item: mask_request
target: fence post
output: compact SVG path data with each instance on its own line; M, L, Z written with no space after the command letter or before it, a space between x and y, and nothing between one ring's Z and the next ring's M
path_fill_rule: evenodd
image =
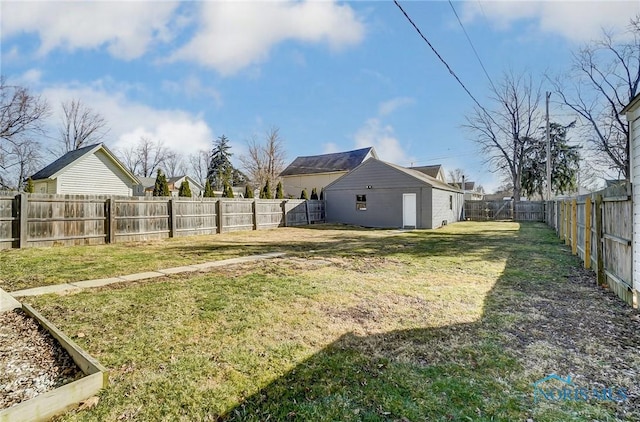
M309 201L307 200L305 200L305 207L307 220L307 224L311 224L310 214L309 207Z
M571 242L572 250L572 254L576 255L577 253L577 202L575 198L572 202L572 224L571 226L572 232L571 238L572 236L572 244Z
M175 237L176 229L176 219L175 200L174 198L170 198L168 202L169 225L169 237L171 238Z
M115 243L115 204L113 198L107 198L106 201L105 206L106 236L105 243Z
M16 210L16 216L18 219L18 224L15 225L17 232L13 236L18 239L18 248L27 248L27 240L28 230L27 226L28 220L28 198L26 193L21 193L15 197L17 209Z
M603 243L603 223L602 219L603 215L602 210L602 194L598 194L596 197L595 212L596 242L596 248L597 254L596 258L597 264L597 280L598 284L604 286L606 282L604 270Z
M222 233L223 225L223 212L222 199L218 199L216 204L217 212L217 233Z
M283 215L283 226L286 227L287 227L287 213L286 208L288 200L283 200L281 204Z
M565 201L563 201L564 205L564 218L563 222L564 228L563 227L565 245L569 245L570 239L570 234L568 229L569 227L570 217L568 207L568 203L565 199Z
M564 214L564 209L563 202L559 200L558 204L559 210L558 215L556 221L558 237L562 240L564 239L563 222Z
M257 201L255 198L252 202L252 214L253 230L258 230L258 226L257 209Z
M585 232L584 249L585 251L584 266L587 270L591 268L591 220L592 216L591 209L591 196L587 196L585 204Z

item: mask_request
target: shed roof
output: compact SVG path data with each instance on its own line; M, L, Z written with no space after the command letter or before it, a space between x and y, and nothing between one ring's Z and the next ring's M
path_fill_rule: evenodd
M430 185L435 188L446 190L459 193L463 192L459 189L441 181L421 171L414 168L408 168L382 161L381 162L390 166L408 175L426 183Z
M343 152L319 155L311 156L298 156L279 176L283 176L309 174L324 173L340 171L348 171L352 170L362 163L370 153L374 158L378 158L373 147L369 147L361 149Z
M84 147L68 152L36 173L31 176L32 180L52 179L56 177L65 169L80 159L86 156L94 153L102 149L109 158L128 176L134 181L138 183L138 180L134 174L129 171L103 143L99 143Z
M409 167L409 169L415 170L423 173L426 174L431 177L436 178L441 170L442 169L442 165L438 164L437 165Z
M458 193L462 193L462 191L452 186L426 174L420 171L410 168L403 167L398 165L380 160L376 158L371 158L361 164L358 168L362 167L371 162L377 162L390 167L407 175L421 182L429 185L434 188ZM349 172L325 187L325 190L327 190L344 178L349 176Z

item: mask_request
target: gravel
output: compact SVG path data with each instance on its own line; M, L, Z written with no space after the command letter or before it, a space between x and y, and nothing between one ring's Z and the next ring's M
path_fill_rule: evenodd
M49 333L44 330L36 321L24 313L21 308L0 314L0 409L7 408L81 378L83 375L70 356Z

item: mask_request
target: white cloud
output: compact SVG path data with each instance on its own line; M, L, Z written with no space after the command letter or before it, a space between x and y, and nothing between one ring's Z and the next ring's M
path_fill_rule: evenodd
M411 161L404 150L397 138L395 137L393 127L389 125L383 125L379 119L373 118L366 121L362 127L358 130L354 136L355 143L357 148L362 148L372 146L374 147L379 158L382 160L401 165L407 165Z
M385 116L390 114L394 112L401 107L413 104L415 101L414 99L407 97L399 97L380 103L378 109L378 116Z
M469 21L485 17L500 29L508 29L514 22L525 20L531 21L536 29L543 32L556 33L574 42L583 42L600 38L602 34L602 29L613 30L621 34L628 27L631 17L640 12L640 2L635 1L501 1L483 1L482 3L476 2L464 2L463 19Z
M357 18L353 10L347 5L338 5L333 2L316 2L312 1L296 2L245 2L213 1L201 3L201 26L198 33L185 45L170 57L169 61L180 60L193 61L217 70L222 74L229 75L249 66L266 60L271 48L282 41L291 40L313 43L327 43L333 50L359 43L364 37L364 26Z
M215 108L220 108L223 104L222 97L219 91L214 88L204 85L200 79L196 76L192 75L178 81L172 81L166 80L162 82L162 88L171 93L185 94L188 98L208 97L214 100Z
M105 46L114 57L125 59L132 59L143 55L151 43L156 40L166 41L171 38L169 22L179 3L170 1L102 2L66 1L38 2L29 2L7 1L2 4L2 40L21 33L37 33L40 40L39 54L45 55L56 48L62 48L72 51L78 49L93 49Z
M333 153L340 152L340 147L335 143L327 143L323 144L323 154L328 154Z
M212 131L202 117L182 110L158 109L127 99L124 92L112 89L105 89L99 81L90 86L61 86L49 88L42 92L43 96L49 100L50 104L58 104L69 99L79 99L88 106L105 117L110 131L105 141L112 149L122 148L137 142L142 135L157 141L161 141L164 145L185 156L203 149L209 149L212 138Z

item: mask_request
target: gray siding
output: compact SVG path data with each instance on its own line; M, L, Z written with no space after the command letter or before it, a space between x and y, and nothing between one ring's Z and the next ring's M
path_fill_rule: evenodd
M134 183L102 150L98 150L95 154L88 155L79 160L58 176L56 193L61 194L92 194L113 195L132 196L132 187Z
M367 160L366 162L329 186L325 189L326 209L326 218L328 222L344 223L369 227L396 228L402 227L403 221L403 201L402 194L407 193L415 193L417 206L416 223L418 228L432 228L431 199L431 186L384 163L377 160ZM366 211L356 209L356 195L366 195Z

